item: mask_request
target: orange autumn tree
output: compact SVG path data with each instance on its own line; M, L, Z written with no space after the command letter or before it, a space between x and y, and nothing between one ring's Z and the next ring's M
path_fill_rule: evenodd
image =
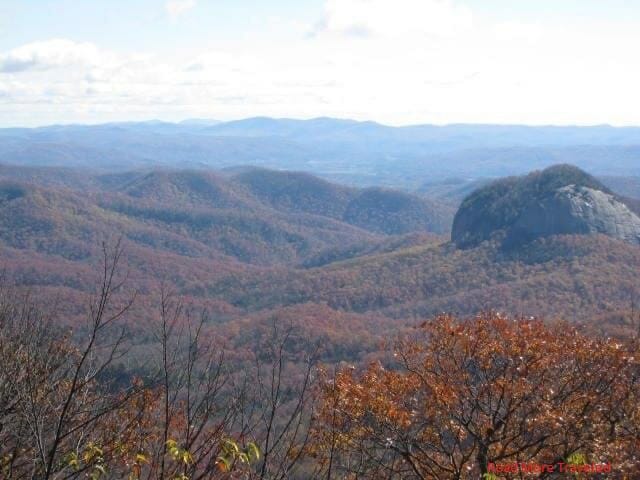
M325 376L323 396L312 452L333 478L463 479L486 475L489 463L525 462L550 463L577 461L609 462L618 468L637 473L640 462L629 460L630 445L638 446L629 426L630 416L620 409L637 399L637 364L629 349L613 339L588 337L566 324L547 325L537 320L510 319L494 313L486 313L466 321L458 321L450 316L441 316L420 326L411 336L398 342L394 354L396 364L385 368L380 363L372 364L361 375L352 368L342 369L331 380Z

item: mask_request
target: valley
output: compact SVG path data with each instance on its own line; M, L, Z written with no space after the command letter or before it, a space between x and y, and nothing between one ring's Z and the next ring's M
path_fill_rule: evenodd
M640 250L631 242L613 238L611 222L601 232L577 227L573 236L564 221L560 230L536 238L503 230L509 222L522 222L534 192L550 192L568 185L583 185L609 192L599 181L574 167L556 167L530 177L523 184L511 179L482 187L466 199L455 219L452 203L379 187L360 189L331 183L309 174L252 168L222 173L200 170L159 170L87 175L84 170L3 166L0 202L2 267L17 283L27 285L51 297L80 298L87 292L102 242L123 241L132 290L138 290L142 304L150 304L160 282L166 282L196 305L209 305L227 322L241 322L247 316L296 308L304 324L304 310L323 306L336 314L374 315L390 329L443 312L469 316L481 309L495 309L514 315L560 318L616 331L625 328L625 314L639 294L635 272L640 264ZM462 218L469 229L478 240L460 242ZM621 202L637 212L633 200L618 195ZM67 305L67 310L81 312L80 305ZM480 206L472 206L475 198L482 199Z

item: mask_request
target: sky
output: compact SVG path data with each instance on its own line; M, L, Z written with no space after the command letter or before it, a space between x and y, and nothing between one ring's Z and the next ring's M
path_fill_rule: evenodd
M178 121L189 118L228 120L257 116L308 118L323 116L376 121L390 125L476 123L548 125L640 125L640 61L640 0L112 0L0 0L0 127L152 120Z

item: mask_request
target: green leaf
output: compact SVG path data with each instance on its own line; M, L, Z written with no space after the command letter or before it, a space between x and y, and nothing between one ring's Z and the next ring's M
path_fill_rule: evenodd
M258 447L255 443L252 442L247 445L247 452L250 458L251 458L256 461L260 459L260 451Z
M567 458L567 464L574 465L583 465L587 464L587 460L586 455L583 454L578 452L576 452L572 454Z

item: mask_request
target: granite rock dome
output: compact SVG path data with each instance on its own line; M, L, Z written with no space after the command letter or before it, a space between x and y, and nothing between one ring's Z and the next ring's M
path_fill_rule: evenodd
M452 232L452 240L458 247L473 247L486 240L500 237L505 245L517 246L539 237L566 234L601 234L640 245L640 218L618 197L592 177L575 167L567 165L559 165L521 177L513 177L497 181L478 190L465 199L455 217Z

